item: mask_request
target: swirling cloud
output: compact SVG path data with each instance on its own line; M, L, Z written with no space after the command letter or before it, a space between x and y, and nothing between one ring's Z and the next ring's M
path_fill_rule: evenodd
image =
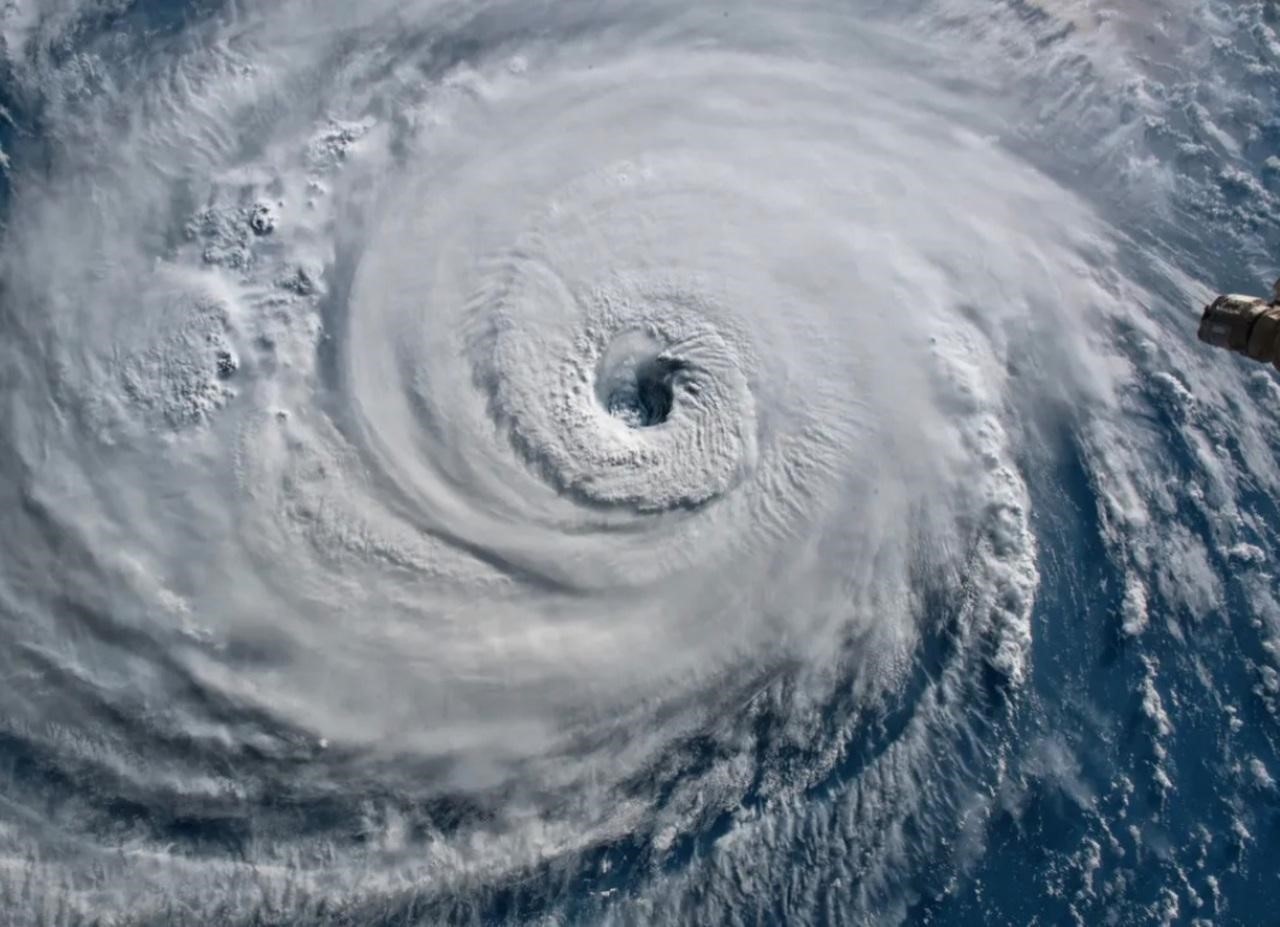
M1023 132L1034 114L1001 80L1049 71L991 57L1024 34L998 15L991 36L933 6L910 14L786 3L721 8L569 4L285 4L218 15L149 40L140 72L108 66L109 38L72 64L29 53L26 87L56 77L41 99L53 165L43 180L30 158L16 169L4 263L11 398L4 419L12 549L3 562L14 736L61 774L55 818L13 838L15 848L55 839L75 850L55 864L78 911L102 893L141 920L175 910L356 916L410 905L465 904L548 864L574 874L606 846L655 863L699 854L726 815L739 822L713 865L802 815L815 787L838 792L847 850L859 867L850 913L892 910L893 886L948 839L955 810L1003 776L1006 726L1026 680L1039 573L1027 437L1065 405L1096 410L1104 430L1129 368L1095 349L1112 325L1144 325L1145 284L1120 268L1129 240L1031 149L1054 142L1057 121ZM59 32L54 17L8 26L22 41ZM1089 27L1071 54L1103 40Z

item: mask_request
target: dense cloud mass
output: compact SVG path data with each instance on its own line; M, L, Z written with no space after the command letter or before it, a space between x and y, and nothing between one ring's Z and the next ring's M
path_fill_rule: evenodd
M1215 288L1260 290L1275 256L1280 44L1263 5L916 2L233 2L224 4L19 2L3 11L0 485L0 891L7 924L721 923L1081 922L1250 918L1275 852L1280 613L1267 565L1276 549L1277 381L1191 343L1196 311Z

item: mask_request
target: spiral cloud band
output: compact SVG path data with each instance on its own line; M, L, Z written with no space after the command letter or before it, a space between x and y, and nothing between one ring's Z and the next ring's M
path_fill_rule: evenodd
M829 848L804 863L821 888L797 885L791 904L836 924L906 917L925 861L957 845L956 872L982 854L982 833L1018 763L1043 562L1060 544L1035 517L1062 426L1109 502L1107 541L1125 567L1127 628L1142 626L1146 599L1195 600L1204 583L1157 576L1160 544L1181 545L1164 563L1195 562L1186 538L1159 538L1139 509L1147 438L1118 424L1134 364L1162 362L1109 347L1117 331L1140 341L1156 327L1145 306L1197 291L1164 260L1126 268L1125 209L1170 210L1177 190L1127 186L1109 202L1088 201L1068 178L1089 163L1099 184L1117 176L1114 116L1135 101L1123 16L1099 30L1051 6L975 14L964 4L840 10L833 4L566 4L235 4L176 26L157 20L129 70L92 42L69 65L42 44L97 11L68 6L7 25L14 85L48 130L43 156L14 148L4 256L6 552L3 559L5 738L23 756L5 780L9 897L52 922L163 923L183 912L195 922L434 923L452 919L723 923L732 897L782 896L766 874L811 837Z

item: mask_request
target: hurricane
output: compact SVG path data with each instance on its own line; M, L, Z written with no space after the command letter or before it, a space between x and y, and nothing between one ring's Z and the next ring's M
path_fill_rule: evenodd
M947 0L678 3L665 0L17 1L0 10L0 521L0 922L18 925L1264 923L1280 844L1280 602L1271 563L1279 548L1277 376L1197 345L1194 320L1214 292L1269 287L1280 243L1280 27L1270 4Z

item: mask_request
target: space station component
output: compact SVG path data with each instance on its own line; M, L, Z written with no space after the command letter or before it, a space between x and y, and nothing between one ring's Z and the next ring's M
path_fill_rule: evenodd
M1280 280L1273 286L1273 298L1269 303L1258 297L1234 294L1221 295L1204 309L1198 331L1199 339L1208 344L1243 354L1255 360L1273 364L1280 370Z

